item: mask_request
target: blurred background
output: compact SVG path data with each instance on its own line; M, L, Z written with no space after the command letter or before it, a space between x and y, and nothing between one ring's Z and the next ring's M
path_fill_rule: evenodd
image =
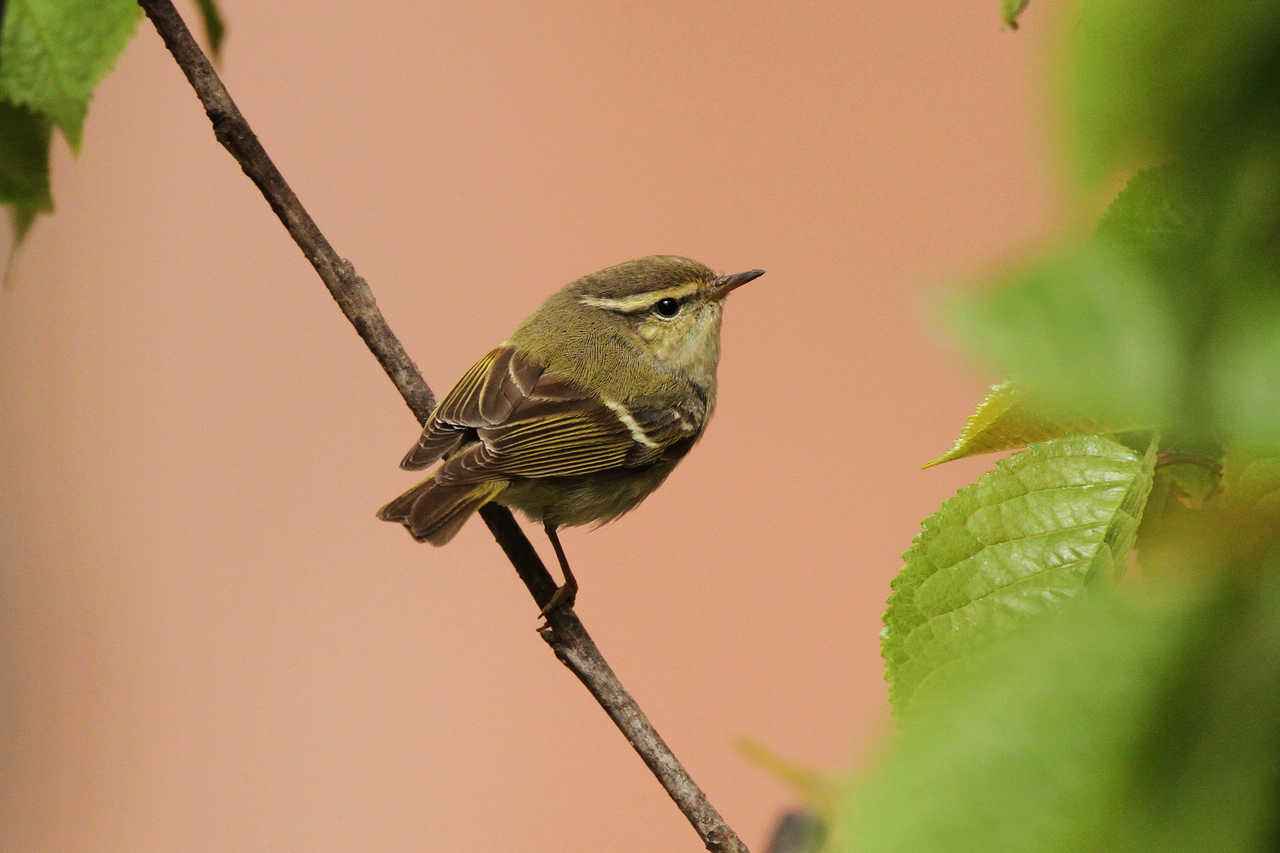
M444 4L263 4L223 0L229 30L222 71L243 112L331 240L371 283L386 314L438 394L564 281L623 259L656 252L688 254L726 272L761 266L770 274L736 296L726 318L718 413L705 439L658 495L615 525L563 537L583 585L578 611L626 684L721 812L757 848L793 794L742 758L733 743L747 735L802 763L832 769L865 764L889 719L877 638L889 581L921 518L991 462L978 458L924 473L918 465L948 447L986 382L930 328L928 306L940 287L1048 234L1055 205L1040 80L1049 26L1033 6L1019 34L1001 30L993 6L948 0L927 9L879 3ZM188 85L146 20L91 105L80 156L54 143L56 214L35 224L0 298L0 725L5 730L0 813L4 850L615 851L699 850L696 836L595 703L543 647L530 598L478 520L442 551L419 545L372 513L413 481L396 463L417 434L414 420L259 195L217 144Z

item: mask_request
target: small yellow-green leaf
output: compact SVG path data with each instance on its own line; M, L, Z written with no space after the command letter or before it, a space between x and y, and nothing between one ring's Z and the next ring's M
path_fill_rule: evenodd
M1018 20L1029 4L1030 0L1001 0L1001 18L1004 24L1011 30L1017 30L1019 26Z
M1066 414L1051 414L1050 408L1035 400L1014 383L1006 382L992 387L965 424L950 450L922 466L927 468L960 458L1022 447L1034 443L1076 434L1101 434L1138 428L1136 424L1115 425L1103 423L1100 419Z
M772 776L788 784L804 801L807 806L821 818L826 819L831 816L840 793L840 787L836 780L819 771L799 765L781 756L763 744L748 738L742 738L736 744L738 751L751 763L764 770Z

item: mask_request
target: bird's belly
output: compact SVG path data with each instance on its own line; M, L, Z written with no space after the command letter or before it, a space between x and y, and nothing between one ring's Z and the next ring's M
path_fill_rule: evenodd
M646 467L635 469L618 469L578 477L514 479L495 501L517 509L530 518L560 526L575 526L593 523L603 523L618 517L636 506L665 480L676 463L665 461Z

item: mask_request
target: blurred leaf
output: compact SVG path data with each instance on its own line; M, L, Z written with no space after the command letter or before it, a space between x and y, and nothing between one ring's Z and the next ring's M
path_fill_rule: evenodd
M1238 440L1248 444L1280 446L1280 294L1257 294L1225 309L1215 329L1209 356L1211 360L1210 376L1216 414L1224 429Z
M52 209L48 170L49 147L51 128L48 120L24 108L0 101L0 202L11 206L11 215L18 243L22 240L37 214Z
M1052 413L1041 401L1034 401L1020 386L1007 382L992 387L967 421L953 446L944 454L926 463L923 467L927 468L964 457L1023 447L1029 444L1075 434L1100 434L1135 428L1137 424L1109 425L1092 418L1076 415Z
M1271 455L1260 455L1237 449L1227 455L1224 465L1223 480L1224 502L1232 509L1280 521L1280 450L1272 451Z
M1019 17L1025 10L1029 4L1030 0L1001 0L1001 18L1003 22L1009 29L1017 30L1019 26Z
M783 814L777 822L771 834L765 853L820 853L826 834L825 824L818 817L803 811L792 810Z
M990 290L964 297L951 310L952 325L969 348L1011 376L1012 380L1068 411L1087 412L1110 422L1163 425L1173 418L1181 397L1186 355L1180 305L1146 266L1098 241L1052 256L1006 275Z
M111 66L131 35L140 15L140 7L130 0L9 0L4 4L5 16L0 37L0 98L28 107L52 120L63 132L74 150L79 148L83 123L93 88Z
M807 806L822 818L830 817L833 812L836 800L839 794L839 786L835 780L826 774L790 761L759 742L748 738L738 740L737 749L748 761L789 786L801 797Z
M206 36L209 43L211 53L215 60L220 59L221 46L223 42L225 33L225 25L216 0L198 0L198 7L203 20Z
M1276 237L1280 230L1280 208L1274 202L1280 194L1280 119L1275 128L1261 130L1251 139L1243 141L1230 162L1220 164L1213 173L1214 189L1205 191L1205 195L1215 198L1217 232L1210 265L1215 277L1230 289L1230 295L1236 299L1249 299L1261 280L1264 289L1275 292L1275 271L1280 260Z
M1144 576L1172 578L1195 578L1220 571L1227 561L1227 550L1221 547L1223 516L1214 510L1221 501L1223 477L1221 451L1216 448L1188 446L1183 450L1175 437L1165 437L1161 442L1151 491L1135 543L1138 560Z
M1144 169L1133 176L1105 211L1098 225L1098 235L1112 245L1147 258L1166 256L1170 253L1181 255L1188 251L1188 247L1202 243L1208 232L1207 213L1204 204L1204 191L1183 167L1167 165L1162 167Z
M1033 851L1047 853L1088 850L1276 850L1276 788L1280 776L1280 603L1273 574L1264 595L1236 588L1202 600L1187 595L1155 607L1141 607L1111 592L1078 601L1055 620L1041 620L1013 640L996 645L946 687L925 697L887 759L864 784L852 789L833 828L833 851Z
M939 511L925 520L910 549L904 555L904 567L892 584L882 643L891 700L898 714L908 709L914 692L931 679L951 677L945 670L1044 613L1055 612L1097 579L1118 577L1136 532L1152 483L1155 443L1143 455L1105 437L1077 436L1036 445L1008 459L945 502Z
M1128 798L1136 807L1115 817L1113 837L1119 839L1111 849L1146 850L1280 850L1280 811L1275 794L1280 788L1280 657L1280 568L1273 556L1265 566L1251 566L1254 583L1245 586L1228 576L1225 596L1208 604L1199 615L1207 630L1182 658L1176 682L1148 722L1146 750L1139 756Z
M1184 466L1171 466L1157 470L1157 481L1137 543L1138 558L1145 575L1173 578L1197 579L1219 574L1235 565L1253 565L1265 558L1280 538L1280 455L1256 456L1237 449L1228 454L1220 480L1208 499L1201 501L1185 497L1169 499L1159 511L1155 502L1156 490L1164 482L1173 482L1168 472ZM1185 481L1171 490L1186 488Z
M1274 130L1280 102L1274 97L1280 65L1280 9L1273 3L1239 0L1202 3L1172 0L1086 0L1077 25L1071 28L1066 52L1060 59L1069 143L1082 177L1091 182L1138 160L1182 155L1194 151L1201 160L1213 159L1241 138L1269 125Z
M1192 462L1178 462L1164 466L1161 471L1169 480L1174 496L1192 508L1201 508L1218 489L1221 476L1220 472L1203 464Z
M12 251L16 251L17 247L24 241L38 214L36 208L27 206L15 205L10 209L10 218L15 240ZM7 264L5 274L7 283L7 277L10 270ZM11 253L10 262L14 259Z

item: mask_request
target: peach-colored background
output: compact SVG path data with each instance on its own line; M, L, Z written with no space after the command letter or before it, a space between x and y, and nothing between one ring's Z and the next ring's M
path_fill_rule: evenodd
M923 321L929 292L1045 234L1053 200L1038 83L1047 23L1034 7L1021 34L1002 32L991 2L405 3L223 2L230 26L224 73L243 110L328 235L372 283L390 320L438 392L561 282L623 258L656 252L688 253L726 271L763 265L770 274L735 296L726 319L719 413L705 440L655 498L614 526L564 536L584 586L578 610L623 678L726 817L758 848L792 793L738 756L732 742L749 734L801 762L832 769L862 763L888 720L876 638L888 582L920 519L987 460L922 473L917 465L949 443L983 382ZM694 834L594 703L537 640L532 603L479 522L436 551L373 519L374 508L412 480L395 465L416 434L412 418L252 186L213 140L203 113L147 21L93 102L80 157L55 146L56 216L38 223L0 300L0 711L5 851L659 851L700 849Z

